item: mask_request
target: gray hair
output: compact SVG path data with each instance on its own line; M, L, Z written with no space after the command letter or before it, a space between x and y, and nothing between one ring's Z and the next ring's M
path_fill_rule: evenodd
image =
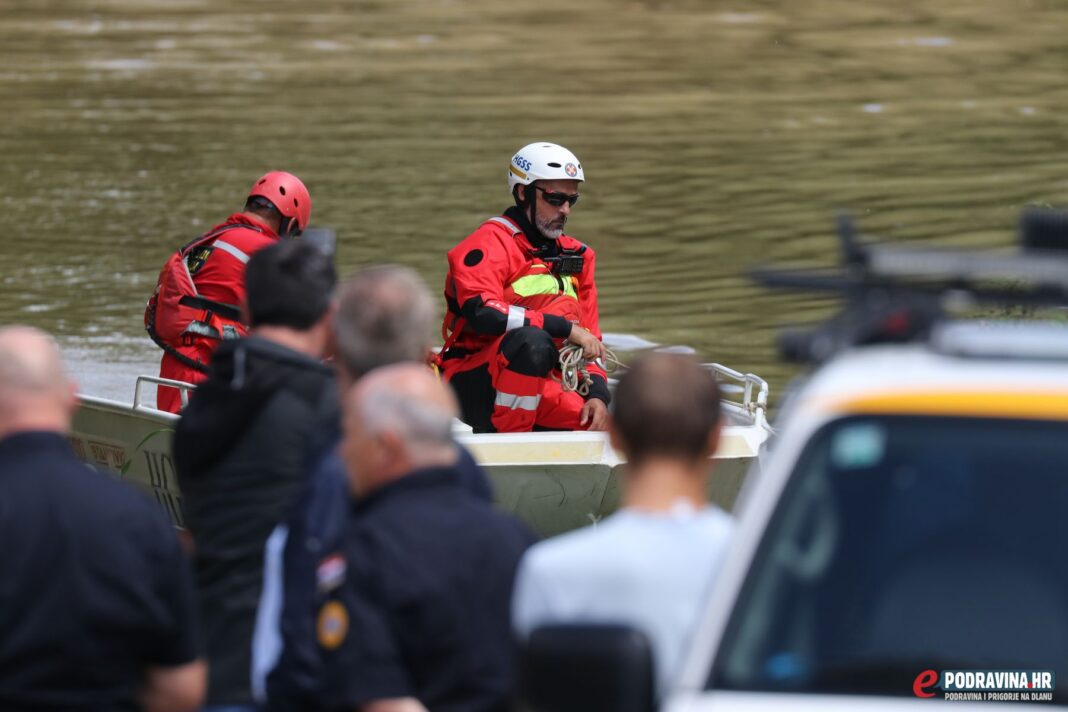
M350 377L354 380L381 366L408 361L424 361L431 347L431 331L435 313L434 301L424 281L411 269L396 264L366 268L345 281L339 290L338 309L334 319L334 327L338 358Z
M411 458L417 462L434 462L443 451L453 451L455 447L452 431L453 412L439 404L420 399L411 394L396 390L387 382L373 384L364 392L360 408L360 414L365 431L369 434L392 432L404 442Z

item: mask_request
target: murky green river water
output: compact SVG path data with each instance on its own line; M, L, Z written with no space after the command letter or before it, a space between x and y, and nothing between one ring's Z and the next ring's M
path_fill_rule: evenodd
M56 333L87 392L126 398L137 372L154 372L159 353L141 330L141 310L168 252L239 207L248 184L266 169L285 168L302 176L314 194L314 222L339 230L342 272L370 262L397 261L413 265L439 290L447 249L507 202L506 161L518 146L541 138L566 144L582 158L589 179L569 230L597 250L603 326L665 344L689 344L707 358L759 373L780 389L792 370L776 361L773 328L823 314L825 302L765 292L746 281L745 268L759 262L788 260L818 264L832 258L831 216L838 207L855 211L866 231L893 239L981 245L1009 244L1019 209L1029 202L1068 203L1068 2L1013 0L608 1L383 0L358 2L195 0L25 3L3 0L0 4L0 284L0 323L28 322Z

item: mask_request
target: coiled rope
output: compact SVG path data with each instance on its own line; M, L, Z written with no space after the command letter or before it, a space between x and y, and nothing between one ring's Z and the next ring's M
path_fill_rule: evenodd
M560 382L564 391L572 391L577 392L584 398L588 396L593 381L586 366L587 362L583 356L583 350L580 346L573 344L566 344L560 351L559 361L561 374ZM606 373L613 373L620 367L624 365L611 350L606 348L602 364Z

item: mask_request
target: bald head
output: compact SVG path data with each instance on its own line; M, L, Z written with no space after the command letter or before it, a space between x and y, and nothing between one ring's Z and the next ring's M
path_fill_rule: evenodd
M452 419L458 415L458 407L454 394L423 364L403 363L376 369L360 380L349 393L346 402L344 454L353 491L361 495L418 468L448 465L455 461L457 452L452 436Z
M411 269L396 265L385 265L364 269L345 281L339 290L337 311L334 318L334 331L337 355L350 381L355 381L376 368L405 361L424 362L430 349L435 308L430 292L423 280Z
M47 430L68 431L76 401L73 385L65 373L58 347L50 335L30 327L14 326L0 329L0 438L16 431L35 430Z

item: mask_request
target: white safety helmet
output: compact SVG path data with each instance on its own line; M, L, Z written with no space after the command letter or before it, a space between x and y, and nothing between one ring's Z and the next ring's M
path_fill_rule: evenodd
M524 146L511 159L508 176L510 192L514 195L515 185L529 185L537 180L553 180L560 179L584 181L583 169L579 160L571 151L559 145L545 142L536 142Z

